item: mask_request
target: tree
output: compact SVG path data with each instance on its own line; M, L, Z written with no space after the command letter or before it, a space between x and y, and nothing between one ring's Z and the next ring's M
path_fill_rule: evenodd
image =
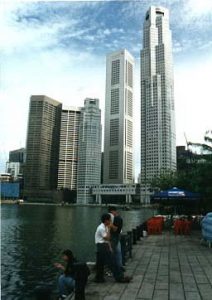
M177 172L169 171L160 175L152 180L151 185L152 190L165 190L173 187L177 187L183 189L189 190L193 192L197 192L201 194L202 198L202 208L208 210L212 210L212 136L212 131L207 131L205 135L204 139L207 144L203 143L187 143L190 145L201 147L201 154L195 154L190 152L191 155L185 158L185 161L181 162L181 168Z

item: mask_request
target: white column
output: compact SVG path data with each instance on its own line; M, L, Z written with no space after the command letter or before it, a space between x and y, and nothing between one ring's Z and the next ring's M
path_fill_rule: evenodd
M129 194L129 203L132 203L132 196L133 195Z

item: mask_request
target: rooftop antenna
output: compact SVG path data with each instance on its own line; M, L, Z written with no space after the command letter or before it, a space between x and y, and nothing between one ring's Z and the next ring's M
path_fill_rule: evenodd
M186 140L187 150L188 150L189 143L187 139L186 133L184 131L185 142Z

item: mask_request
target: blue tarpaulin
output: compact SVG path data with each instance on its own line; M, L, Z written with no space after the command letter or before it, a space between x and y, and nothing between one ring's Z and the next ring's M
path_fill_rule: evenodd
M0 183L1 197L3 199L10 199L19 198L20 196L20 184L18 183L14 183L2 182Z
M207 214L203 219L201 224L202 226L202 235L205 240L208 241L212 242L212 212L211 212Z

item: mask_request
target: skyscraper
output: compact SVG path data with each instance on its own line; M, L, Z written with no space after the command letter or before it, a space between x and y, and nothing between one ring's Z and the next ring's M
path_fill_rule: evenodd
M103 182L110 184L127 184L133 183L134 179L133 145L133 95L134 59L130 53L126 50L120 50L122 51L115 52L107 56L106 77L106 89L105 112L105 125L104 148L104 174Z
M14 180L20 179L23 178L23 172L26 155L26 149L24 148L19 148L21 149L14 150L9 152L9 160L6 164L6 173L8 173L12 175Z
M90 191L92 185L96 185L100 184L101 178L101 135L102 131L101 126L101 111L99 108L99 100L86 98L84 104L84 106L81 110L80 123L79 138L78 165L77 188L77 203L85 204L93 201Z
M77 190L77 177L78 155L79 133L80 116L81 112L81 108L73 107L64 107L62 111L61 123L60 140L59 162L58 179L58 189L65 188L72 190Z
M46 96L40 95L31 96L30 102L27 137L26 150L26 166L24 172L24 196L38 200L51 200L51 191L57 188L58 166L60 132L60 128L62 104Z
M141 197L145 198L148 193L148 188L153 177L158 175L162 172L176 169L175 115L174 100L174 86L173 73L172 50L172 40L171 31L169 27L169 11L165 8L151 6L147 12L145 18L143 30L143 49L141 52Z

